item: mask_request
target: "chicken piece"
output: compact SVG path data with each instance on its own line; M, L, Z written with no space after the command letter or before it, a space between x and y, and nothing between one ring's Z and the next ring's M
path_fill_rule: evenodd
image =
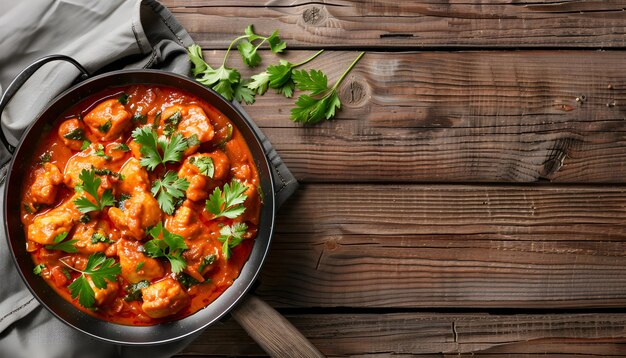
M186 106L178 105L174 105L164 110L161 115L161 121L160 128L162 129L169 125L175 125L172 121L176 112L180 112L182 117L177 125L177 129L185 138L189 138L195 134L200 142L203 143L211 140L214 136L214 128L202 108L196 105L190 105Z
M119 286L117 282L113 281L113 282L107 280L107 284L105 288L100 288L96 287L91 278L87 274L87 280L94 292L95 304L97 306L102 306L112 301L117 295L118 289L119 291Z
M202 211L198 208L194 208L189 201L185 201L176 211L174 216L168 217L165 223L165 227L168 231L182 236L186 241L197 239L203 232L203 227L199 218L199 213Z
M135 191L148 191L151 187L147 171L140 165L140 161L132 156L129 160L124 163L120 170L120 174L125 178L119 182L119 187L120 191L127 194L131 194Z
M140 160L141 158L141 150L140 152L141 145L138 143L133 139L128 144L129 147L133 156L137 159Z
M35 173L35 180L30 189L30 194L34 204L43 204L50 205L54 203L57 192L58 186L63 180L63 176L55 164L48 163L44 163L42 167L37 169Z
M76 208L72 201L78 197L76 194L61 205L47 212L36 217L32 223L28 226L27 239L43 245L52 244L55 237L64 232L70 232L73 227L82 215Z
M104 157L95 155L95 150L93 146L82 152L77 153L70 158L67 163L64 170L64 181L66 185L72 188L81 183L79 176L82 170L85 169L90 170L92 166L97 169L103 169L106 165L106 160Z
M161 212L158 203L154 197L147 192L139 191L135 191L130 198L124 201L122 205L122 209L115 207L111 207L108 211L109 217L115 226L120 230L123 237L130 237L141 241L145 235L145 229L155 225L161 220Z
M120 261L121 271L122 277L131 283L135 283L145 279L149 281L161 277L165 274L165 270L160 262L152 258L146 256L140 251L141 247L140 243L136 241L122 239L117 244L117 251Z
M76 118L72 118L63 122L60 126L58 131L58 135L61 140L66 146L75 151L79 151L81 148L85 139L84 125L81 121Z
M107 222L103 221L92 221L87 224L79 225L75 231L72 239L78 240L74 245L81 254L89 255L98 252L105 252L112 243L114 239L110 233L111 231Z
M206 199L214 188L221 185L229 173L230 166L230 162L225 153L220 150L216 150L207 154L203 153L190 156L184 161L178 173L178 176L186 179L190 183L186 193L187 198L194 201L200 201ZM214 168L214 172L212 177L200 173L199 167L206 158L210 158Z
M190 305L190 298L178 281L170 277L142 289L143 303L142 308L145 313L152 318L161 318L175 314Z
M94 134L98 136L100 140L107 141L113 140L119 137L123 132L129 128L132 123L131 120L131 115L121 103L116 99L110 99L99 104L84 117L84 121Z

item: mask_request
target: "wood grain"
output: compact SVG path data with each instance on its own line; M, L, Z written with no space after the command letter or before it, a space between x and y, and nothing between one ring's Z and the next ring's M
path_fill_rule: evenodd
M339 89L344 105L337 118L329 122L307 127L292 123L288 118L294 102L270 92L246 109L268 136L297 178L305 182L524 182L547 181L570 183L583 182L595 183L612 182L623 183L626 176L626 60L621 52L549 51L504 52L367 53ZM332 84L356 56L356 52L327 52L310 65L327 72ZM222 59L223 52L206 51L205 56L214 66ZM311 52L294 51L287 58L295 62L310 56ZM243 67L237 54L229 59L231 66ZM243 75L248 76L261 70L247 70ZM268 64L274 59L271 55L264 54Z
M430 356L490 356L541 353L546 354L559 353L563 356L591 356L600 352L605 356L626 356L626 314L565 314L519 315L410 313L391 314L336 314L290 315L285 316L328 357L345 357L358 356L373 357L421 355ZM181 356L213 355L230 356L263 356L263 352L255 344L231 319L224 323L207 329L198 339L182 352Z
M349 47L412 48L490 47L495 48L553 47L564 48L623 48L625 44L626 1L487 1L470 2L464 1L402 1L388 0L362 1L326 0L313 2L304 0L277 0L269 1L247 0L228 1L182 0L164 0L166 4L199 44L206 48L226 48L230 40L242 33L245 26L253 23L259 33L269 33L279 28L282 36L287 40L290 48L345 48Z
M304 186L279 214L277 230L257 293L274 307L373 307L377 308L484 307L533 308L594 307L623 307L626 303L626 210L626 187L573 187L373 185L315 185Z

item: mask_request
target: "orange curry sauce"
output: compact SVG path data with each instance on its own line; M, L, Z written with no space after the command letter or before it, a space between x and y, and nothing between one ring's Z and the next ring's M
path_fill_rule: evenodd
M178 90L166 87L138 85L111 89L90 97L71 108L43 135L38 145L29 175L22 187L21 217L27 239L27 249L31 254L35 265L44 264L40 276L64 298L83 311L105 320L127 325L152 325L185 317L205 307L233 283L250 253L256 235L261 205L258 173L251 154L241 134L228 119L214 107L200 99ZM137 127L150 126L162 137L168 118L179 111L181 119L174 130L185 138L196 137L201 144L186 148L181 161L158 166L152 172L140 165L141 153L139 145L130 134ZM89 255L101 252L121 265L121 274L104 289L94 288L96 302L92 308L81 307L77 299L72 299L68 287L81 274L65 265L84 271ZM173 274L167 258L151 258L144 254L144 244L153 238L147 232L160 221L169 232L182 236L188 248L182 254L187 266L183 273L199 282L188 287L180 283L182 274ZM116 200L115 205L85 214L78 211L73 201L88 194L76 192L81 169L109 169L114 175L97 175L101 180L99 194L110 188ZM216 218L205 207L205 203L215 188L222 188L235 179L246 186L245 212L234 219L223 217ZM151 187L155 180L162 178L168 170L189 181L189 186L172 215L164 213L151 193ZM248 226L243 241L231 250L233 256L226 258L219 240L221 227L243 222ZM45 248L55 244L54 238L67 231L65 241L75 240L76 253ZM210 156L215 168L213 177L204 174L188 159ZM129 284L146 280L150 285L142 290L143 298L130 301L125 298ZM106 242L92 241L95 232L107 238ZM81 128L84 138L66 135ZM202 265L205 257L214 259L212 264Z

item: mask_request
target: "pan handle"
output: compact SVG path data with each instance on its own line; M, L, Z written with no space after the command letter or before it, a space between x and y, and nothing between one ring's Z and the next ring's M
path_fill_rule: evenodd
M293 357L312 358L321 358L326 357L311 343L286 319L261 299L253 295L249 295L238 307L231 311L231 315L250 336L272 357L289 358Z
M15 94L32 75L41 67L48 62L60 60L69 62L75 66L81 73L80 80L83 80L89 77L89 74L84 67L71 57L64 55L50 55L41 58L32 63L19 73L6 89L0 99L0 118L4 109L8 103ZM0 123L0 140L10 153L13 154L15 150L15 146L10 145Z

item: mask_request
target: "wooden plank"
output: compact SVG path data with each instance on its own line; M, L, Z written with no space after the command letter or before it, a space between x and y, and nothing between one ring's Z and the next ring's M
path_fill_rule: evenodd
M512 356L537 353L558 353L564 356L624 356L626 352L626 314L565 314L517 315L402 313L392 314L336 314L290 315L285 316L328 357L348 357L357 356L374 357L414 355L425 356L489 356L508 355ZM263 352L231 319L222 324L208 329L179 355L183 356L263 356Z
M558 308L569 307L622 307L626 305L626 211L626 187L573 187L377 185L315 185L304 186L279 214L276 233L257 293L275 307L393 307L400 308L463 307Z
M505 52L368 53L342 84L340 92L344 105L337 118L329 122L307 127L292 123L287 117L295 102L270 92L246 108L270 139L299 180L307 182L377 181L436 182L532 182L540 180L559 182L623 182L626 177L626 69L626 60L621 52L564 51L560 52L535 51ZM356 56L355 52L326 52L310 65L325 70L332 84ZM218 67L224 52L206 51L205 58ZM311 56L311 52L292 51L287 58L295 62ZM228 59L231 66L244 67L236 54ZM267 64L276 60L271 54L263 54ZM244 71L246 77L262 70Z
M166 5L200 45L207 48L226 49L230 40L241 34L247 24L254 24L259 33L270 33L278 28L291 48L338 48L355 47L437 48L482 47L501 48L548 47L571 48L623 48L625 44L626 22L626 1L573 1L482 1L478 2L421 0L400 2L395 0L360 1L328 0L312 2L305 0L276 0L270 1L246 0L227 1L185 0L164 0Z

